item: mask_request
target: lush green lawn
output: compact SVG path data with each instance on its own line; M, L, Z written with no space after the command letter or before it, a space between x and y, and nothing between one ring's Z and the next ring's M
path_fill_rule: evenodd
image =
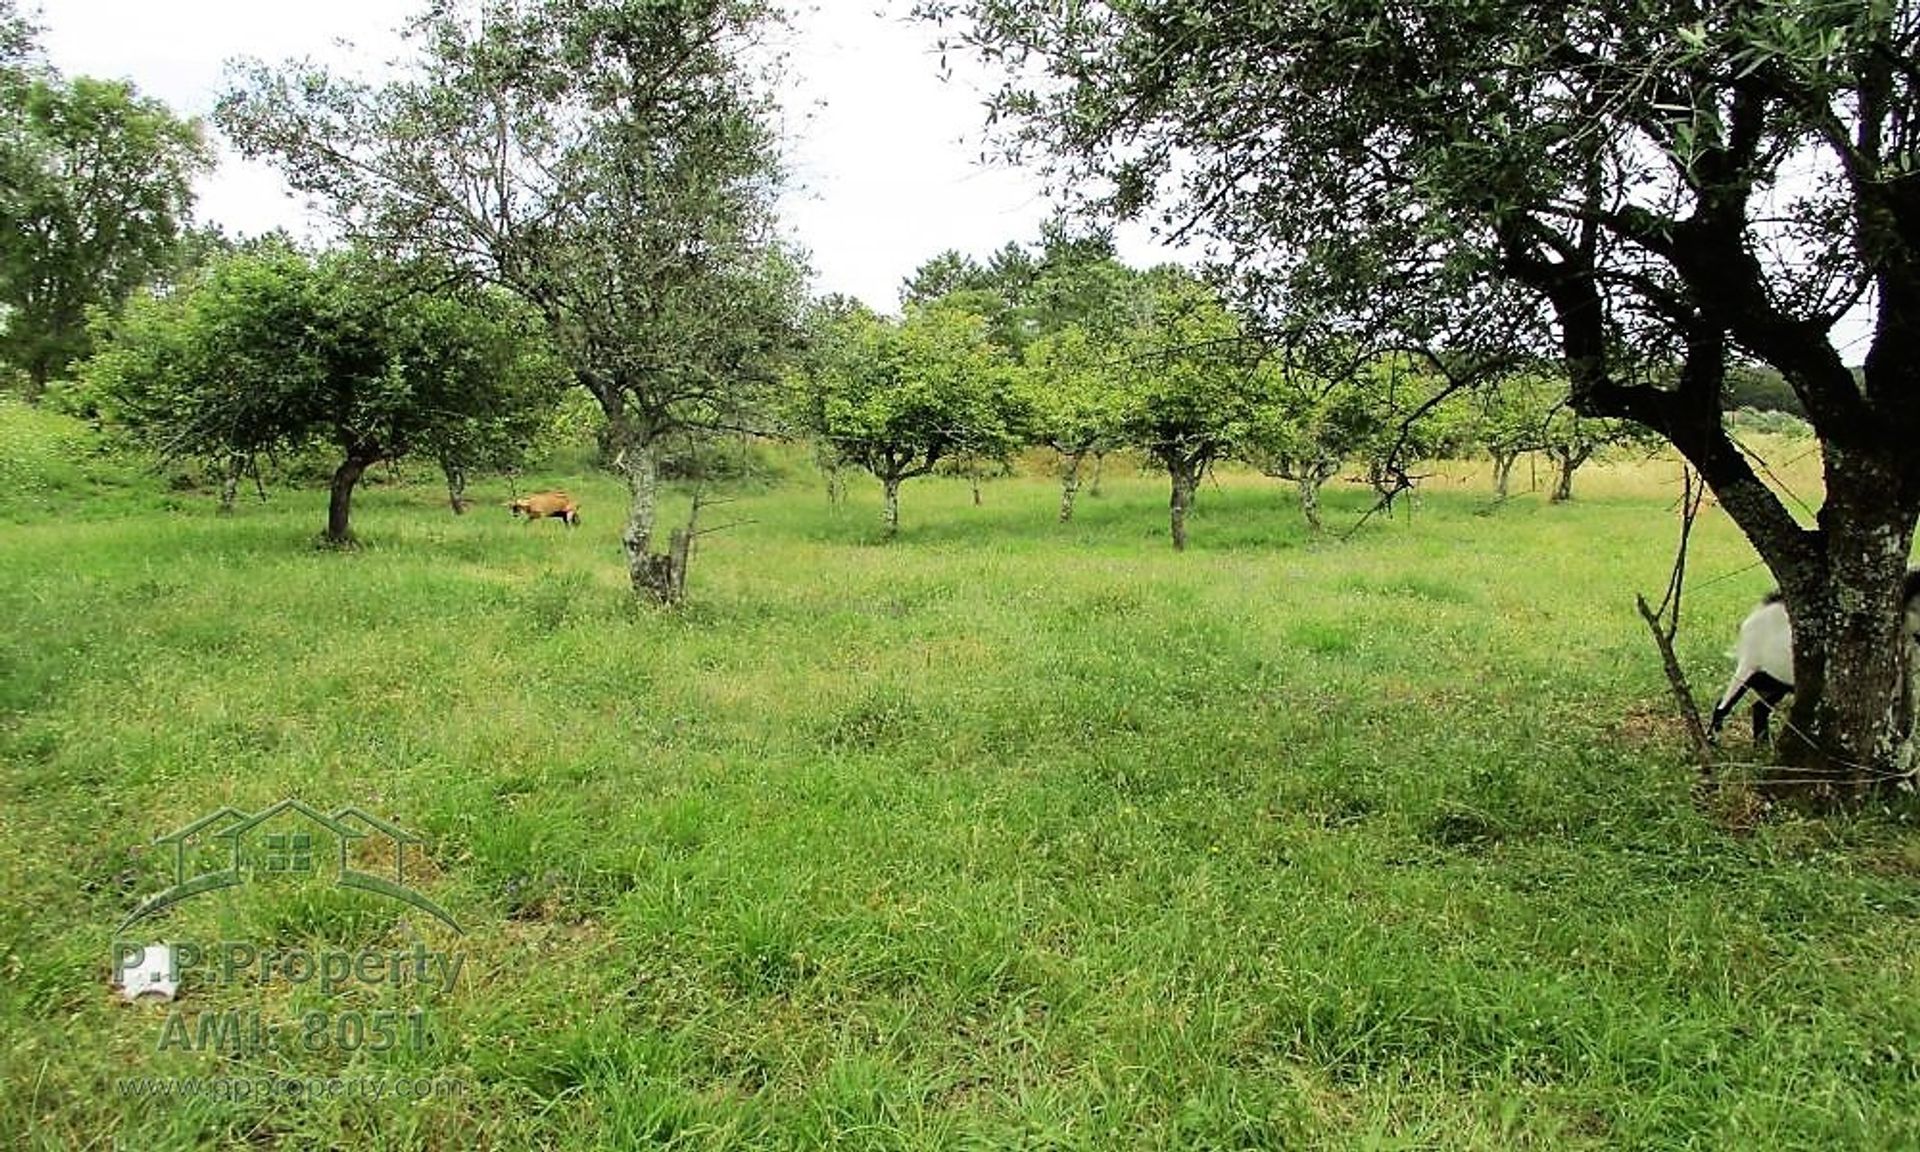
M1311 540L1271 483L1231 477L1202 491L1188 555L1167 550L1163 487L1122 476L1062 529L1044 478L994 482L979 509L953 480L909 483L901 539L882 547L872 486L836 513L813 484L755 493L710 517L752 521L703 539L685 611L636 610L623 591L615 484L572 476L586 526L519 525L494 503L455 520L432 484L374 489L360 501L358 554L314 551L321 497L284 491L223 521L205 499L57 451L27 462L0 507L0 1142L10 1147L847 1148L1909 1148L1920 1145L1920 844L1910 808L1816 821L1779 815L1753 828L1696 811L1656 661L1631 599L1665 583L1675 469L1659 464L1593 480L1571 508L1525 496L1494 512L1474 484L1436 481L1413 515L1373 521L1349 542ZM219 1054L158 1049L166 1007L119 1004L108 987L113 927L163 875L152 838L227 803L248 812L290 795L330 810L353 803L430 837L420 885L465 923L462 939L378 898L292 884L197 899L145 932L405 948L413 931L468 958L455 992L402 997L431 1013L427 1051ZM463 1094L429 1101L127 1099L122 1077L275 1073L450 1077ZM1683 652L1711 696L1734 625L1767 580L1717 512L1703 528ZM286 1018L325 1003L314 990L189 982L177 1007L190 1015L246 1006ZM1366 498L1349 488L1332 495L1335 522L1352 523Z

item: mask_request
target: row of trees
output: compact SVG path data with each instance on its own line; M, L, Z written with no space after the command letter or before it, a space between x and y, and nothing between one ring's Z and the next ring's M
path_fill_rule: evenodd
M430 5L403 30L415 53L403 68L374 83L299 63L245 65L216 112L216 121L244 154L272 162L364 252L400 265L425 262L472 290L496 288L532 310L571 382L594 397L631 496L622 539L633 589L654 600L673 602L684 588L690 524L664 550L655 546L661 458L668 445L687 435L748 425L791 342L804 277L800 261L781 244L773 212L781 182L771 77L757 66L763 39L783 18L767 0L683 0L670 4L559 0L471 0Z
M815 438L831 471L855 465L882 481L887 535L897 532L900 484L953 462L1002 461L1029 444L1052 448L1061 460L1061 521L1070 520L1084 465L1126 447L1150 456L1171 478L1171 537L1184 549L1187 513L1205 469L1230 455L1296 484L1307 520L1319 527L1318 489L1350 461L1362 461L1386 495L1393 462L1483 445L1493 457L1501 496L1516 454L1551 451L1563 464L1556 500L1569 496L1572 472L1612 430L1570 415L1563 386L1542 373L1515 374L1471 403L1455 402L1408 428L1395 418L1434 397L1435 381L1406 362L1273 352L1253 339L1213 290L1177 269L1127 270L1100 242L1062 242L1055 232L1048 259L1028 262L1015 282L952 288L891 320L848 300L823 300L813 310L812 338L790 375L785 421ZM196 457L223 479L223 509L263 457L323 448L336 456L325 539L349 544L351 496L373 464L422 454L440 464L457 514L470 470L513 468L546 426L571 378L538 311L511 291L472 284L438 264L398 265L358 249L312 255L272 237L215 254L164 292L137 294L119 318L99 324L103 349L82 367L84 386L75 398L170 458ZM949 253L923 267L916 284L972 265ZM1061 278L1101 285L1068 308ZM742 409L757 427L775 427L779 413ZM993 264L1022 268L1011 245Z
M1447 399L1445 367L1408 354L1376 355L1326 345L1282 344L1251 329L1213 288L1176 267L1136 271L1119 263L1104 237L1072 238L1057 225L1046 229L1036 255L1010 244L983 266L954 252L935 257L906 282L904 316L889 319L844 298L820 301L810 315L808 348L792 374L787 419L820 446L818 457L831 474L851 464L882 482L885 533L898 531L900 485L950 462L1002 461L1028 445L1051 448L1060 459L1062 521L1070 520L1085 465L1121 448L1142 452L1170 477L1170 533L1176 550L1187 544L1187 515L1202 476L1216 462L1233 457L1295 485L1306 520L1320 528L1319 490L1350 463L1361 464L1385 500L1412 483L1406 469L1415 461L1482 447L1494 460L1497 493L1505 498L1514 461L1527 452L1547 452L1557 464L1554 500L1570 499L1573 473L1603 447L1636 438L1630 423L1581 417L1568 406L1566 381L1537 365L1506 371L1474 395Z
M555 377L593 397L631 499L622 538L635 591L668 602L684 588L687 547L656 548L655 525L662 453L691 436L755 426L796 334L805 268L780 239L773 211L782 181L767 40L785 18L771 0L688 0L671 4L562 0L457 0L427 5L403 27L413 57L375 82L297 62L237 65L214 121L243 155L272 163L329 218L342 249L319 258L276 243L235 246L187 227L191 180L210 160L201 129L121 84L62 79L39 59L34 24L0 0L0 351L33 398L108 338L85 372L90 399L170 454L203 456L227 477L227 488L259 456L324 441L340 452L328 538L345 542L353 483L372 461L426 451L442 462L456 509L466 469L509 459L547 403Z

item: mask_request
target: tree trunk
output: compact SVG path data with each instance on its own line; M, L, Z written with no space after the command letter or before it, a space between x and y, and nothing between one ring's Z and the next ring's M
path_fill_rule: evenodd
M447 484L450 507L455 515L463 515L469 506L464 496L467 480L464 469L456 465L442 465Z
M1080 484L1080 471L1085 453L1079 452L1064 454L1065 467L1063 471L1061 504L1058 518L1060 523L1067 523L1072 520L1076 495Z
M1188 542L1187 521L1198 479L1198 467L1186 460L1175 459L1168 461L1171 480L1170 523L1173 546L1176 551L1184 551Z
M350 528L351 501L355 488L366 470L377 461L377 457L349 455L336 471L331 481L328 521L325 537L326 544L337 547L350 547L355 542Z
M1310 529L1318 533L1323 527L1318 494L1323 481L1321 476L1317 471L1305 470L1295 480L1301 507Z
M967 464L967 474L970 482L973 506L978 507L982 506L981 477L981 471L978 461L970 457Z
M636 595L662 605L676 604L684 593L686 552L674 557L678 541L670 539L670 552L660 556L650 550L657 517L659 489L659 438L641 429L627 429L620 436L621 446L615 459L628 482L630 497L628 513L621 537L629 571L630 583Z
M1675 242L1677 267L1694 295L1713 304L1681 332L1687 344L1676 389L1624 385L1612 377L1602 289L1592 264L1547 262L1530 253L1535 240L1516 231L1502 237L1505 267L1551 301L1577 413L1632 418L1665 435L1705 478L1722 507L1751 542L1780 583L1794 632L1794 699L1779 749L1790 771L1768 782L1775 791L1806 787L1823 801L1890 782L1911 769L1911 713L1901 594L1920 504L1920 475L1912 448L1920 411L1914 404L1915 363L1920 363L1920 282L1905 274L1881 274L1880 314L1862 389L1833 346L1807 323L1785 323L1745 242L1744 196L1711 196ZM1729 329L1749 349L1783 373L1805 404L1822 444L1826 494L1813 529L1803 526L1758 475L1727 432L1719 403L1725 381Z
M1553 452L1552 455L1558 465L1557 478L1550 497L1550 503L1563 503L1571 500L1574 474L1587 458L1586 454Z
M899 524L898 494L901 481L899 477L883 477L883 539L891 540L897 535Z
M219 514L225 516L233 513L237 496L238 485L245 468L245 458L240 456L230 456L223 467L219 509Z
M1504 501L1509 498L1512 471L1520 453L1495 451L1492 455L1494 463L1494 483L1497 500Z
M1094 471L1090 482L1088 494L1092 497L1099 498L1102 494L1101 484L1106 452L1097 450L1094 454L1095 464Z
M1778 781L1789 788L1801 785L1822 802L1854 795L1912 769L1913 702L1902 589L1913 540L1914 516L1886 496L1894 484L1892 469L1857 460L1850 469L1844 449L1829 448L1828 497L1819 517L1825 532L1825 576L1781 581L1794 639L1794 698L1778 748L1787 770ZM1837 473L1844 468L1854 474L1844 481Z

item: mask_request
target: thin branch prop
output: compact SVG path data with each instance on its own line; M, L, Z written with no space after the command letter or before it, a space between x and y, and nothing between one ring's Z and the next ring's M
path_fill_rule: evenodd
M1673 644L1679 626L1686 566L1692 529L1707 492L1706 486L1689 468L1683 470L1682 520L1676 554L1663 599L1657 609L1650 607L1644 595L1636 593L1635 600L1639 613L1647 625L1661 654L1666 675L1689 736L1699 769L1699 786L1710 787L1714 781L1714 754L1694 698Z
M692 534L697 537L723 531L740 526L758 523L757 519L751 518L744 518L709 527L699 529Z

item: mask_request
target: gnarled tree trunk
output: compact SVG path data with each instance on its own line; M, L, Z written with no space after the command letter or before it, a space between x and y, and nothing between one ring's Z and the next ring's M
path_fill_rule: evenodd
M1555 461L1557 468L1557 478L1550 496L1550 503L1563 503L1571 500L1574 475L1581 466L1589 459L1591 454L1587 452L1549 450L1549 454Z
M349 547L355 542L350 527L351 502L355 488L367 469L379 460L379 456L350 454L335 472L330 485L328 523L324 539L327 544L338 547Z
M1521 453L1516 452L1495 450L1490 452L1494 465L1494 486L1497 499L1503 501L1509 498L1512 470Z
M632 588L637 595L662 605L678 604L684 594L690 548L671 537L669 552L656 554L650 549L657 518L660 481L660 438L646 429L634 427L622 420L617 433L620 446L615 459L629 486L629 508L621 536Z
M1062 476L1062 494L1058 517L1060 524L1072 521L1076 496L1080 485L1080 472L1085 453L1081 452L1063 452L1064 465Z
M1783 759L1819 792L1854 793L1912 769L1913 704L1902 587L1913 543L1914 514L1887 497L1894 490L1891 470L1830 447L1827 501L1821 512L1825 547L1819 562L1782 578L1782 589L1793 628L1795 696L1778 746Z
M901 480L899 476L883 476L882 480L883 484L883 538L890 540L896 536L899 528L899 509L898 496Z
M1723 310L1690 330L1678 387L1669 391L1622 385L1610 376L1600 294L1590 270L1516 258L1511 264L1547 294L1561 323L1561 339L1580 412L1632 418L1664 434L1696 469L1779 581L1794 634L1794 699L1778 749L1786 767L1769 781L1776 791L1807 792L1824 801L1850 797L1912 770L1912 715L1900 588L1920 511L1920 477L1911 437L1914 353L1920 350L1920 326L1882 316L1863 391L1830 343L1775 321L1750 258L1742 261L1735 225L1710 219L1689 236L1681 254L1700 281L1702 296ZM1728 350L1723 321L1786 375L1807 404L1822 442L1826 493L1814 528L1802 526L1760 477L1724 427L1719 404ZM1906 314L1920 317L1920 298Z

